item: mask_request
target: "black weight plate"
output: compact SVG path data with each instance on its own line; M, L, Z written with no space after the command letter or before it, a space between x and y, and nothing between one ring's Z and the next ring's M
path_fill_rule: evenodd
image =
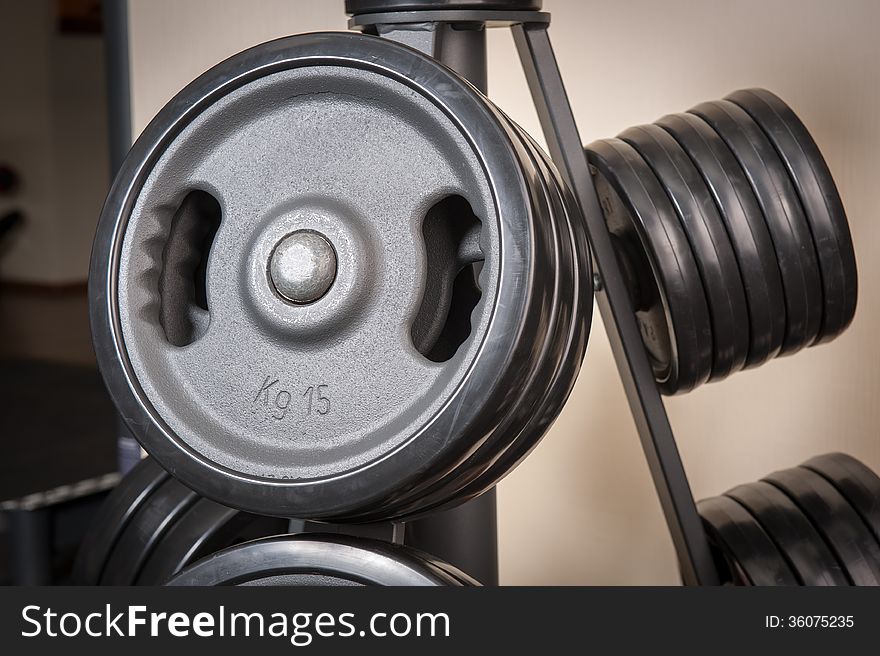
M548 216L554 216L553 224L556 229L556 257L563 263L558 266L557 292L554 298L553 321L556 327L556 337L551 341L552 347L542 358L552 367L542 379L533 379L543 392L536 395L542 398L533 415L532 422L545 431L552 423L556 415L550 410L558 400L568 398L581 365L587 342L588 330L585 323L591 316L592 292L591 270L584 255L589 247L577 205L549 158L525 131L513 124L527 150L531 165L539 175L533 187L542 194L536 202ZM477 479L460 490L462 500L473 498L492 486L504 471L508 471L525 458L535 445L517 438L502 452L483 456L493 458L492 463Z
M710 542L721 552L734 574L738 573L744 580L738 582L748 585L765 586L798 585L798 580L776 546L753 516L741 504L728 497L722 496L699 501L697 507Z
M791 353L811 344L819 333L823 307L822 289L815 248L809 226L790 178L778 154L761 129L743 109L730 101L722 100L703 103L689 110L705 119L725 141L733 152L749 179L761 207L774 243L785 295L786 331L781 354Z
M544 313L545 333L549 337L541 343L535 343L534 350L544 367L529 383L529 388L522 391L523 402L533 404L529 424L537 426L544 420L544 409L549 399L567 399L567 393L558 387L566 384L571 387L577 375L558 376L560 369L568 365L578 369L583 356L568 358L570 327L576 324L578 320L572 311L571 303L578 298L575 277L578 261L572 253L572 244L567 232L561 235L567 218L563 209L554 205L550 183L536 153L520 128L511 121L512 128L518 138L515 147L522 150L520 156L526 164L524 168L534 175L530 185L534 193L533 203L539 216L547 217L547 223L554 229L548 237L547 247L558 264L554 269L554 292ZM473 498L497 481L498 474L512 467L534 447L533 443L519 439L514 433L511 440L501 448L481 445L463 466L473 472L462 477L467 483L456 494L457 501ZM441 507L431 507L432 511L438 511ZM545 425L539 432L544 432L549 425ZM477 477L472 476L482 470Z
M101 585L134 585L141 570L152 551L161 541L165 533L199 498L197 494L184 486L175 479L169 478L157 489L130 520L125 530L120 536L108 560L100 581Z
M810 520L829 545L855 585L880 585L880 546L861 518L843 496L819 474L808 469L798 467L773 473L763 479L785 492Z
M710 314L714 347L713 352L712 380L720 380L743 367L749 351L749 319L742 280L732 245L713 199L704 181L683 149L664 129L656 125L644 125L630 128L617 136L637 150L653 170L675 208L691 246L704 286Z
M596 189L610 232L618 238L633 260L638 276L640 307L635 308L642 334L660 390L667 394L688 391L709 379L712 365L712 339L710 319L703 285L686 236L671 204L651 169L633 147L618 139L598 140L586 147L589 161L597 172Z
M825 478L839 491L862 518L871 530L876 539L880 542L880 477L868 467L853 457L842 453L832 453L814 457L800 465L816 472Z
M338 585L423 586L463 585L466 575L455 576L433 564L432 559L406 547L378 541L335 535L304 534L260 539L240 544L203 559L180 573L167 583L173 586L263 585Z
M261 537L286 533L289 521L285 519L259 516L223 506L202 497L184 513L163 535L160 541L148 556L136 581L136 585L161 585L172 576L199 559L210 554L238 543Z
M463 586L481 586L484 585L461 570L445 562L426 555L425 557L437 568L443 571Z
M540 186L545 192L556 230L557 256L561 263L555 309L559 316L553 353L554 371L538 384L543 390L543 398L532 420L543 431L547 430L557 417L552 408L559 399L567 400L576 380L586 349L589 330L585 325L592 317L592 271L586 254L589 248L583 220L576 201L550 158L524 130L515 126L531 156L533 164L541 177ZM508 471L535 447L518 439L514 448L508 450L487 469L488 477L496 481L503 471Z
M577 204L572 198L563 203L560 188L565 187L558 175L552 179L546 157L524 131L495 106L488 105L510 128L513 145L523 163L523 170L530 177L529 186L533 211L545 226L552 229L544 239L535 239L536 246L547 250L544 260L556 262L552 269L553 293L545 298L541 329L537 333L544 338L533 343L532 356L539 365L532 376L517 392L520 399L516 406L529 414L529 420L518 429L510 428L509 417L498 416L496 435L503 439L485 440L441 482L429 482L409 488L401 499L416 498L420 506L419 516L457 505L493 487L502 476L524 458L537 443L528 436L543 433L551 424L574 384L585 353L592 310L592 274L589 259L589 247Z
M779 269L770 233L753 190L738 161L721 137L701 118L693 114L681 113L666 116L655 122L670 133L688 154L705 181L717 204L736 255L746 295L750 326L749 353L746 362L747 367L758 366L779 353L785 335L785 303Z
M783 492L766 482L759 481L737 487L724 494L741 503L755 518L773 541L798 577L802 584L812 586L845 586L851 584L841 564L830 550L825 541L799 509Z
M729 94L727 98L742 107L761 127L780 155L795 185L811 228L818 258L824 292L824 316L818 341L826 341L840 334L850 324L855 312L858 288L856 263L851 236L845 211L838 191L827 164L808 130L790 107L776 95L764 89L745 89Z
M120 536L126 529L130 521L158 487L165 482L169 475L151 458L145 458L138 463L120 482L108 496L93 521L91 527L78 551L72 574L72 581L79 585L96 585L100 582L105 566Z
M365 521L412 516L422 509L410 491L420 484L456 488L445 482L472 453L474 444L507 444L512 437L536 443L542 434L521 431L532 419L532 406L515 393L544 370L534 346L548 339L545 312L554 292L555 274L546 244L552 226L530 206L530 176L512 145L512 130L475 89L436 61L400 44L364 35L328 33L293 36L257 46L218 65L188 86L161 111L135 144L109 195L95 241L90 279L91 316L100 366L114 400L147 450L194 490L225 505L272 515ZM418 350L408 331L428 288L426 259L431 250L414 238L414 226L448 193L469 203L480 228L482 298L455 325L471 320L470 331L452 357L439 363ZM280 299L266 273L273 246L293 228L318 228L333 242L339 266L328 295L312 304L296 306ZM174 239L175 217L189 217L184 198L215 196L208 219L218 225L213 246L197 255L206 260L203 305L165 318L158 281L168 278L167 293L193 284L192 276L167 276L161 253ZM294 370L278 365L296 361Z

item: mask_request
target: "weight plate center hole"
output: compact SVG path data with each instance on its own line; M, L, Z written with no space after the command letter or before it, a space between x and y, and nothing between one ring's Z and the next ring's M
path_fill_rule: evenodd
M272 252L269 263L269 276L274 288L283 299L297 305L310 304L322 298L332 286L337 274L337 259L335 249L327 238L319 232L311 230L299 230L287 235L278 242Z

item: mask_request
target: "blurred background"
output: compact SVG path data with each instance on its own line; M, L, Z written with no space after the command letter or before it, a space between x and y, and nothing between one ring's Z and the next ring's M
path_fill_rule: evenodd
M87 320L86 282L91 238L110 179L108 99L124 109L134 137L178 90L211 65L251 45L295 32L346 29L342 0L120 0L128 33L128 61L111 59L117 78L130 76L130 96L108 98L104 52L109 23L99 0L0 0L0 467L0 533L25 527L37 547L51 537L60 568L87 525L89 495L115 483L118 427L94 366ZM880 147L880 85L878 81L880 4L871 0L737 0L622 0L612 3L589 0L543 0L553 19L550 33L585 143L747 86L767 87L785 99L803 119L828 161L848 211L861 276L859 306L852 327L837 340L666 401L695 497L703 498L826 451L844 450L880 471L880 347L875 340L880 321L880 245L878 162ZM501 580L504 584L677 584L679 580L672 548L600 319L596 315L584 366L570 402L538 449L499 486L499 540ZM541 142L541 133L509 31L498 29L489 33L489 96ZM71 505L64 524L30 521L51 503ZM0 540L0 582L10 581L8 540Z

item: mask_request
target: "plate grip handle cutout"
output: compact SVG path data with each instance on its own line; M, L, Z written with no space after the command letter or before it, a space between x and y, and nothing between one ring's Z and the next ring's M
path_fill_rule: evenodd
M159 318L167 340L175 346L184 346L197 340L207 329L210 319L210 314L207 300L206 279L208 257L221 220L221 208L219 202L209 193L195 189L186 195L174 215L162 254L162 264L158 283L160 303L159 308Z
M475 215L468 201L461 196L453 195L444 198L432 206L425 215L422 226L427 267L425 288L421 304L411 328L412 341L417 350L432 362L445 362L452 358L471 332L470 316L481 297L478 280L484 258L480 245L481 222Z

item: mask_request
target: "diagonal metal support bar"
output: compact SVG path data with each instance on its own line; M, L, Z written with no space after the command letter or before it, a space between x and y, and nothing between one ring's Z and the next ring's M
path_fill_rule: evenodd
M521 61L551 156L582 207L598 277L596 298L628 400L678 558L684 583L688 585L718 585L718 574L714 564L664 406L655 382L624 281L598 201L577 127L550 41L546 23L522 23L511 27Z

